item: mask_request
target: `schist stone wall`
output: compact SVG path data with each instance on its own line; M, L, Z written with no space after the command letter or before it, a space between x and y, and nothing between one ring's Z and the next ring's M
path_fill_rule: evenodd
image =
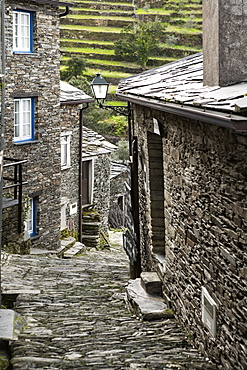
M101 221L103 229L108 230L108 218L110 206L110 173L111 157L111 153L107 153L103 154L97 156L94 160L94 181L93 200L93 204L96 210L100 213L101 217Z
M66 227L70 230L78 231L79 225L79 158L80 114L80 106L76 105L63 104L61 107L61 134L66 133L70 135L70 166L61 170L61 205L66 205ZM88 192L92 194L92 202L91 206L97 210L101 217L101 221L103 229L107 229L108 225L108 220L110 196L110 153L94 155L90 156L89 153L84 153L88 149L84 146L82 155L84 160L92 161L92 169L93 184L89 180L89 185L94 188ZM83 140L87 141L87 130L85 126L83 126ZM77 208L77 212L71 214L71 206L76 204ZM86 209L89 205L85 205Z
M136 105L134 109L135 119L134 135L138 137L139 169L139 190L142 266L145 271L157 271L164 282L164 293L170 298L177 317L190 332L196 344L206 356L211 358L226 369L244 369L246 365L245 351L246 325L246 308L244 304L247 274L246 261L246 236L245 232L247 224L246 184L247 162L247 134L236 133L226 129L153 110ZM157 200L160 196L164 206L163 217L161 208L159 211L163 221L164 230L163 253L161 240L156 247L151 231L156 229L158 220L152 214L151 200ZM152 162L156 154L158 163L163 154L163 181L159 182L161 167L155 168ZM156 147L151 150L152 161L149 162L150 146L154 139ZM202 294L206 290L206 298L202 301ZM160 136L157 129L157 120L159 124ZM205 315L203 324L202 311Z
M30 237L28 233L24 231L24 224L22 225L22 229L20 234L17 233L18 227L18 205L14 205L16 206L7 207L3 209L2 218L2 238L3 242L2 249L10 253L29 254L31 245Z
M25 1L11 2L6 0L6 100L5 123L5 156L28 160L23 169L24 181L29 182L24 188L24 194L30 197L36 197L37 203L37 239L32 242L38 245L51 249L58 247L60 228L60 140L59 95L60 91L59 52L59 11L57 7ZM19 97L34 97L34 140L23 143L14 143L14 104L13 99ZM13 9L21 9L33 12L34 48L33 53L13 53Z

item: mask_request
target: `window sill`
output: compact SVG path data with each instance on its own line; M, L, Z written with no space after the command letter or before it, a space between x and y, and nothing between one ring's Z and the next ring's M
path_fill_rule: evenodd
M73 166L70 165L68 166L63 166L62 165L61 170L66 170L71 168Z
M40 141L38 140L29 140L27 141L23 141L17 142L19 141L14 142L14 145L18 145L16 146L20 145L35 144L40 143Z
M84 204L83 203L82 208L86 208L93 205L91 204L93 203L87 203L89 204Z
M36 234L32 235L30 235L30 239L31 241L36 240L40 238L40 235Z
M15 51L13 51L13 55L25 55L33 57L38 56L41 54L30 52Z

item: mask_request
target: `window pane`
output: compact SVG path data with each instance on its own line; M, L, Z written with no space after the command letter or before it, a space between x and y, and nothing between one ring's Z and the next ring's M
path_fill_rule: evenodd
M70 140L69 136L65 135L63 136L61 136L61 165L64 166L69 166L70 164L69 153L70 147L69 142L70 144Z
M19 100L15 100L17 101L14 101L14 135L15 137L19 137L20 136L19 129Z
M31 100L29 99L23 99L21 100L22 104L22 137L24 138L31 137Z
M25 230L29 232L30 234L33 233L33 214L34 216L33 209L33 199L29 199L26 204L28 208L26 219L25 226Z
M18 14L16 13L14 13L13 27L14 35L14 49L17 49L18 47Z
M13 44L14 50L19 51L27 51L25 52L31 51L31 13L25 12L16 11L15 13L14 11L13 30Z
M33 99L30 98L26 99L15 99L14 102L14 136L15 140L23 140L32 139L32 132L33 134L32 125L34 124L32 114L32 100Z

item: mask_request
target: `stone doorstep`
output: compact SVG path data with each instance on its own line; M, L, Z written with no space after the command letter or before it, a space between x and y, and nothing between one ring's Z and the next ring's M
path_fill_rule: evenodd
M74 245L74 244L76 241L77 240L73 237L68 237L64 239L61 239L60 242L60 246L56 251L56 252L59 257L63 256L63 252L67 250L69 245Z
M71 258L79 253L83 252L86 249L85 245L79 242L76 242L75 244L63 253L63 257L66 258Z
M99 239L99 235L88 235L84 234L83 236L82 234L82 239L86 239L95 240Z
M30 255L53 255L57 254L57 250L51 250L36 248L30 248Z
M174 314L167 306L163 298L157 295L147 293L142 286L140 277L134 280L130 280L126 288L127 294L127 304L129 308L132 312L143 320L151 321L152 320L156 320L164 318L174 318Z
M0 338L8 341L13 340L17 340L20 333L23 329L26 324L26 322L24 318L19 314L13 310L9 309L0 309Z
M160 296L162 295L162 283L158 276L159 275L155 272L142 272L140 276L141 278L141 284L147 293L152 294L156 294Z

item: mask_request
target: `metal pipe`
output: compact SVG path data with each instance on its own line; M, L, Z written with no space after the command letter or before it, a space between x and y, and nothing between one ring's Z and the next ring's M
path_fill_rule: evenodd
M86 106L81 108L80 111L79 126L79 241L82 242L82 168L83 152L82 148L83 132L83 110L87 109L89 105L89 103L86 103Z
M23 188L22 179L22 164L20 164L18 165L19 169L19 188L18 205L18 232L20 235L22 227L22 192ZM17 188L16 189L17 191Z
M2 199L3 177L3 162L4 140L4 124L5 102L5 1L1 0L1 53L2 57L1 64L1 71L2 77L1 84L2 82L1 91L1 114L0 147L0 309L1 307L2 298L1 275L1 261L2 239Z
M66 10L62 13L59 14L59 17L62 17L67 15L68 13L69 15L69 6L66 6Z

